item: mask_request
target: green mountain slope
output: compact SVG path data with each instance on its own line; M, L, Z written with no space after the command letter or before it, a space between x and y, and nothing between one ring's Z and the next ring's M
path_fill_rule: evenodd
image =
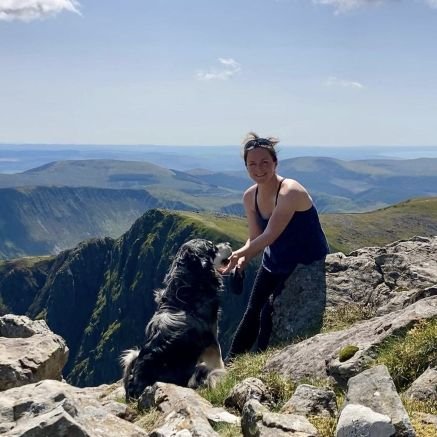
M51 329L65 338L70 349L70 358L65 370L68 380L77 385L94 385L118 379L122 375L116 359L123 350L141 343L145 325L154 311L153 290L159 288L173 256L181 244L191 238L206 238L215 241L230 241L235 249L246 239L246 224L244 219L221 215L190 212L175 212L151 209L135 222L128 232L116 240L109 238L88 240L71 249L51 257L29 258L0 262L0 313L12 312L46 319ZM377 245L418 234L434 236L437 232L437 198L412 200L396 206L364 214L331 214L321 216L331 246L348 252L363 245ZM244 309L256 267L255 262L249 268L243 296L236 296L224 291L222 315L220 325L220 340L225 350Z
M124 349L141 343L146 322L154 312L153 290L159 288L173 256L182 243L192 238L202 237L217 241L230 241L236 248L240 243L235 240L244 230L244 222L240 219L230 219L193 213L173 213L153 208L136 221L129 231L117 240L108 238L88 240L54 257L8 261L0 262L0 308L2 312L25 313L34 318L45 318L52 329L64 337L70 349L70 358L65 370L70 381L80 385L92 385L114 380L120 377L120 370L116 358ZM240 299L226 299L225 306L228 317L245 303ZM227 221L228 232L222 232ZM25 297L17 300L17 293Z
M0 174L0 188L23 187L29 186L88 187L119 189L145 189L153 196L164 202L181 202L187 205L192 209L217 209L221 207L240 200L241 193L203 181L195 176L181 171L172 170L142 161L126 161L97 159L93 160L63 161L53 162L18 174Z
M150 208L161 207L184 209L189 208L181 202L158 200L145 190L105 189L81 187L77 188L65 187L31 187L12 189L0 189L0 258L14 258L27 255L35 255L54 254L74 246L84 239L102 236L118 237L130 227L135 220Z
M410 238L416 235L427 236L437 235L437 197L414 199L403 202L393 206L366 213L321 214L321 221L329 241L332 251L340 251L347 253L362 247L384 245L397 240Z

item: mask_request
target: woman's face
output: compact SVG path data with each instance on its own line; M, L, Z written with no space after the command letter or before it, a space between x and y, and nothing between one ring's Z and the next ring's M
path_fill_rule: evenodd
M268 150L261 148L256 148L249 151L247 155L246 165L250 178L257 183L265 182L269 180L275 175L276 171L277 163L273 159L271 155Z

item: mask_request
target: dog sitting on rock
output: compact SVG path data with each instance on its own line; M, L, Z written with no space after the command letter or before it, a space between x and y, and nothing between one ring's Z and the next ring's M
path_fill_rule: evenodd
M140 348L125 351L121 358L126 399L137 399L147 387L158 381L196 388L201 385L214 386L217 379L225 372L217 332L219 304L219 294L223 285L221 276L217 269L224 265L233 251L228 243L215 244L205 239L193 239L183 244L178 251L164 280L164 288L155 292L156 311L146 327L144 345Z

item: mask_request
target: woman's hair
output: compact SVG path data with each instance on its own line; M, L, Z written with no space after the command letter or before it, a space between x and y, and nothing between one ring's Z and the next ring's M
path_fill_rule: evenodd
M249 151L258 148L263 148L268 151L274 162L276 163L278 162L277 153L274 147L279 143L279 139L275 137L268 137L264 138L260 137L254 132L249 132L244 139L242 143L243 147L242 154L246 166L247 164L247 156Z

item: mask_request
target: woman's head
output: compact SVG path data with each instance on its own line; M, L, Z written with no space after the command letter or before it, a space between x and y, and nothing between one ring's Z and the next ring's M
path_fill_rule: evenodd
M243 157L246 167L247 165L248 154L254 149L261 148L267 151L276 165L278 161L275 146L279 143L278 139L273 137L261 138L257 134L253 132L249 132L243 141Z

